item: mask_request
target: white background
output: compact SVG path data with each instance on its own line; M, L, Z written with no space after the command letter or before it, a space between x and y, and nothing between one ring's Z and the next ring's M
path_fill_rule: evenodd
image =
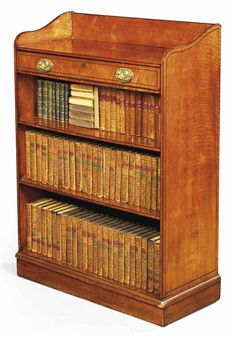
M204 336L208 334L215 336L225 334L225 328L229 329L228 334L234 336L234 310L231 305L234 300L234 246L234 229L235 225L234 214L234 178L235 172L234 157L235 113L234 104L235 100L234 47L235 39L233 1L180 0L174 1L153 1L149 0L139 1L106 0L61 1L51 0L29 1L24 0L18 1L6 0L0 2L0 125L0 175L1 179L0 208L1 212L0 233L0 336L7 336L13 335L22 336L73 336L146 336ZM58 15L69 10L79 12L164 19L220 23L222 24L222 67L221 90L221 126L220 189L220 249L219 270L222 277L222 296L220 301L165 328L161 328L151 324L103 307L17 277L16 272L14 255L17 250L16 185L15 176L15 144L13 53L13 44L15 36L22 31L37 29L45 25Z

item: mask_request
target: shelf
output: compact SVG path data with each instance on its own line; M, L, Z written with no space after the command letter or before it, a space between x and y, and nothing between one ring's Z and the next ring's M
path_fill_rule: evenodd
M55 132L68 135L80 137L86 139L90 139L98 141L106 142L106 143L122 145L135 148L152 151L158 153L160 152L160 145L157 141L149 139L142 137L132 136L128 136L124 134L120 134L112 132L105 131L80 127L70 124L66 124L61 122L49 120L40 119L35 116L28 121L20 120L17 124Z
M29 180L25 178L21 178L19 182L21 184L51 192L65 196L88 202L91 203L100 205L111 208L138 215L146 217L153 219L158 220L160 219L160 215L158 211L149 210L139 207L127 204L122 204L118 202L112 200L96 197L98 196L91 196L87 194L81 192L63 189L61 188L59 189L52 186Z

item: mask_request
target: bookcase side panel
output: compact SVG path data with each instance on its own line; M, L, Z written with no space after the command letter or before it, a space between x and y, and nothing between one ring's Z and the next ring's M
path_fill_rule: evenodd
M162 108L163 119L162 142L162 208L161 221L162 259L162 297L170 296L185 290L205 280L217 275L218 233L218 156L219 134L219 87L220 65L220 26L216 25L205 33L196 41L187 47L175 49L166 56L162 68L163 73Z

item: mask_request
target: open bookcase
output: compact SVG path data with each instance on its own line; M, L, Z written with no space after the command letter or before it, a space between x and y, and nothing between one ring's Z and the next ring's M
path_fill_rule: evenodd
M220 34L220 25L91 15L69 12L63 14L42 29L19 34L15 41L15 69L19 250L16 256L18 275L162 326L166 325L218 300L220 295L220 277L218 273L218 205ZM72 123L72 115L78 123ZM80 126L81 121L89 127Z

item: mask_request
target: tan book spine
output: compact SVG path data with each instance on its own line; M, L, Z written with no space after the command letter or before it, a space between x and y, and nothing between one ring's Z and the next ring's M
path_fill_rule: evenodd
M129 110L130 114L129 127L130 135L135 135L136 114L135 93L134 91L130 91L130 106Z
M151 210L155 210L156 212L157 206L157 157L152 157L151 160Z
M51 137L45 134L43 135L42 136L42 183L44 184L48 184L48 138Z
M109 199L110 180L110 148L108 147L104 147L104 181L104 197L105 199Z
M87 270L92 273L93 271L93 234L92 229L93 225L92 221L88 221L87 228Z
M118 280L120 283L124 283L124 264L125 260L124 249L125 245L124 244L125 237L127 234L121 231L119 232L118 243Z
M116 89L110 89L110 131L115 132L116 132L116 104Z
M103 173L103 151L104 151L102 147L100 146L98 146L97 151L97 196L99 197L103 197L104 180Z
M161 161L159 156L157 159L157 209L160 213L160 195L161 197L160 189L161 191L160 186L160 182L161 176L160 178L161 171L160 167Z
M82 168L82 143L78 142L75 142L75 164L76 182L76 190L80 192L83 190L83 185Z
M47 256L47 220L46 209L45 211L42 207L41 212L41 244L41 251L42 255Z
M141 243L141 289L146 290L147 290L147 262L148 246L148 242L147 238L142 238Z
M146 208L146 190L147 180L146 173L147 169L146 160L146 155L141 154L141 165L140 182L140 207L145 208Z
M82 269L83 265L83 254L82 239L83 241L82 231L83 227L82 226L82 220L78 218L76 218L77 226L77 248L78 264L78 268Z
M147 133L148 117L148 98L149 94L144 93L142 97L142 137L147 137Z
M124 134L125 132L125 104L124 106L125 102L124 103L125 97L124 90L120 90L120 111L119 109L120 119L119 121L120 125L120 133Z
M147 261L147 288L149 292L153 292L153 256L154 252L153 241L150 239L149 238L147 246L148 244Z
M131 263L130 258L131 254L130 249L130 238L131 238L130 234L126 233L124 237L124 283L125 285L129 285L130 283L130 267Z
M145 208L149 210L150 210L151 206L151 177L152 171L151 173L152 167L152 157L147 155L145 156L146 158L146 191Z
M57 213L55 218L56 224L56 259L57 261L61 261L62 259L62 237L61 235L62 231L61 224L61 220L62 216L58 214Z
M105 96L105 129L106 131L110 131L111 130L110 126L111 118L111 112L110 114L111 108L111 97L110 97L111 95L110 90L111 90L110 88L106 88L105 91L106 91Z
M147 138L151 139L155 139L155 108L155 100L154 95L150 94L148 96L148 109L147 116L148 114L147 132Z
M64 170L64 188L66 189L70 189L70 174L69 151L69 141L68 139L64 139L63 142L63 152Z
M98 87L94 87L94 127L98 129L99 129L100 125L99 116L99 96L98 89L99 91Z
M59 178L58 161L58 145L59 139L56 137L55 136L52 140L54 144L54 163L53 180L53 186L57 188L58 188L59 184Z
M54 157L54 137L48 137L48 184L52 186L54 185L54 162L55 158Z
M91 195L92 193L93 186L92 171L92 162L93 160L92 155L92 151L93 145L91 144L87 144L87 193Z
M37 180L37 169L36 152L36 133L32 132L30 132L30 174L31 180Z
M69 163L70 181L70 189L73 191L77 190L76 189L76 184L75 167L75 142L71 140L70 142L69 140Z
M97 228L97 237L98 253L98 275L101 276L102 276L103 268L102 269L103 259L103 250L102 252L103 243L102 226L98 225Z
M160 143L160 100L159 95L154 95L154 109L156 122L155 123L155 137L158 143Z
M53 211L52 214L52 257L53 259L57 259L57 216L55 211Z
M37 253L40 254L41 254L42 250L42 223L41 212L41 208L39 205L36 209L37 224L36 229L37 227Z
M105 130L106 113L105 108L106 108L105 95L106 94L105 89L104 87L100 87L99 90L99 111L100 123L99 127L101 130Z
M60 188L64 188L65 182L65 178L64 161L64 141L63 139L59 139L58 142L58 187Z
M30 168L31 160L31 154L30 137L30 133L29 131L25 131L25 139L26 155L26 177L27 179L31 179L31 166Z
M118 257L119 249L119 231L115 229L113 231L113 279L116 281L120 280L119 279L119 261Z
M128 203L129 199L128 191L128 187L129 169L129 151L122 151L121 162L121 202L124 203Z
M141 245L142 239L138 234L135 239L135 262L136 266L135 273L135 286L136 288L140 288L141 286Z
M42 181L42 135L41 133L37 133L36 136L36 159L37 177L37 181L40 182Z
M98 162L97 164L98 158L98 147L95 145L93 145L92 148L92 194L96 196L97 196L98 182Z
M130 285L134 287L135 285L135 278L136 266L135 247L135 236L136 235L132 234L130 236Z
M131 151L130 150L129 157L129 168L128 185L128 204L132 205L134 204L135 188L135 153Z
M108 244L108 230L107 226L102 226L102 249L103 247L102 258L103 262L102 265L103 269L102 272L102 276L108 278Z
M113 230L112 228L108 228L108 278L112 280L113 280Z
M136 91L135 96L136 101L135 102L136 106L136 110L135 127L135 135L137 136L141 136L142 132L141 128L142 122L142 94L141 92L137 92Z
M67 233L66 235L67 227L66 229L67 223L67 217L63 215L61 217L61 258L62 262L66 263L67 262L66 259L66 237Z
M116 132L119 133L120 133L120 90L116 89L115 90L115 95L116 111Z
M31 251L32 249L32 218L31 220L32 212L32 206L29 202L26 206L27 222L27 250Z
M93 241L92 239L93 245L93 273L96 274L98 273L98 249L97 236L98 232L97 230L98 228L97 224L93 223L92 226L92 233Z
M116 171L115 188L115 200L118 202L122 201L121 200L121 161L122 151L120 150L116 150Z
M77 227L77 222L75 217L71 216L68 216L71 218L72 228L72 266L76 268L78 264L78 253L77 255L78 247L78 242L77 238L78 234Z
M88 165L87 150L87 146L88 144L84 142L85 143L81 143L82 151L82 170L81 174L83 183L83 187L82 190L84 193L88 193L88 183L87 185L88 175L87 173L88 171L87 167Z
M87 230L88 224L86 220L84 218L82 221L82 260L83 258L82 266L83 270L87 270L88 264L88 257L87 250L88 244L87 239L88 241Z
M110 180L109 189L109 196L110 200L115 200L115 184L116 166L116 161L115 163L116 157L116 153L114 149L110 149L110 165L109 182Z
M135 153L135 188L134 201L134 205L136 206L140 206L140 190L141 172L141 154L139 153Z
M154 287L153 285L154 290L153 290L155 294L158 294L159 292L159 280L160 262L160 240L154 242L154 250L153 269Z
M48 257L52 257L52 213L49 209L46 213L46 217L47 231L47 255Z
M66 235L66 262L68 265L72 265L72 217L67 217Z
M32 252L37 252L37 219L38 221L37 216L37 208L33 205L32 204L31 213L32 229Z
M130 134L130 129L129 131L130 125L130 116L129 112L130 102L129 100L130 96L130 92L127 90L125 90L124 93L124 106L125 122L125 134L128 135Z

